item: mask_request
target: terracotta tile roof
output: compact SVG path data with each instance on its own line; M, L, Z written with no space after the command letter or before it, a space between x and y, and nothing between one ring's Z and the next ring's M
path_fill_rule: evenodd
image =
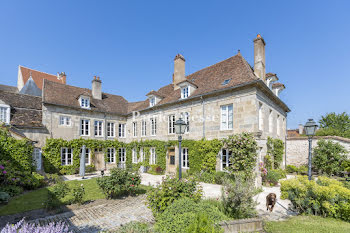
M66 84L66 82L65 78L60 80L58 79L56 75L50 74L43 72L20 66L20 68L22 75L24 84L26 83L30 76L30 72L32 76L32 77L38 88L42 89L44 79L49 80L54 82Z
M90 89L76 87L68 85L58 83L47 80L44 81L43 96L43 102L49 104L71 107L81 109L79 102L80 95L88 96L92 96ZM99 100L91 98L90 101L91 110L95 111L118 114L126 114L128 110L128 102L121 96L104 93L102 95L102 100Z
M293 129L295 130L287 130L287 137L300 137L299 130L297 129Z
M0 100L11 106L11 111L10 124L17 127L43 127L42 122L42 101L41 97L34 96L15 93L0 91Z

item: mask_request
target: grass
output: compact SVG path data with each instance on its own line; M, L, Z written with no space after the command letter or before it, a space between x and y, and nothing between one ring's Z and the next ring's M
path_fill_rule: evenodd
M270 222L266 222L265 227L265 231L271 233L316 233L314 232L321 233L328 233L330 232L335 233L339 233L350 232L350 223L332 218L324 218L317 216L296 216L298 217L293 217L286 221Z
M45 203L48 197L48 191L53 187L46 187L28 192L22 195L16 197L10 200L8 204L0 207L0 216L14 214L32 210L44 208L45 207ZM68 183L69 188L79 187L82 183L84 185L85 191L84 201L91 201L106 198L102 192L97 184L97 178L92 179L84 180L65 181ZM70 193L60 201L64 204L68 204L73 197ZM140 185L140 190L137 194L142 194L153 187L148 186Z

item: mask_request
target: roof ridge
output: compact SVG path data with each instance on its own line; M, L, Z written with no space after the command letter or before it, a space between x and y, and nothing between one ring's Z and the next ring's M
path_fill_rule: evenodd
M41 96L37 96L26 94L11 92L3 90L0 90L0 92L5 92L16 95L22 95L29 96L35 98L41 98L39 99L43 98Z
M20 65L18 66L24 68L31 70L42 73L53 76L58 77L56 75L47 73L48 72L45 72L34 69Z

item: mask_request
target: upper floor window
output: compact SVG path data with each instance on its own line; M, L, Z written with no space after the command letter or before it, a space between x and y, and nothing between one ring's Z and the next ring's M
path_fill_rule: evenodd
M222 169L222 170L228 167L232 166L232 151L230 151L227 149L222 149L221 154L221 159L222 165L221 163Z
M188 133L189 131L189 127L190 129L189 124L189 117L190 119L189 114L188 112L183 112L185 113L181 113L181 117L185 122L187 125L187 127L185 133Z
M98 137L102 137L103 135L103 121L95 121L94 124L94 135Z
M174 134L175 132L175 115L169 115L168 118L168 133L170 134Z
M115 124L112 122L107 122L107 137L115 137Z
M68 126L72 125L71 124L71 118L67 116L60 116L59 121L59 125Z
M115 163L115 148L107 148L107 162L110 163Z
M225 105L221 106L221 127L220 125L221 130L232 130L233 128L233 105L231 104L227 105Z
M70 148L61 148L61 165L71 165L73 164L72 153L72 149Z
M119 137L121 138L125 138L126 124L119 124Z
M80 99L80 106L83 108L90 108L90 99L87 97L85 97L81 96Z
M81 125L80 127L81 131L81 135L84 136L89 136L90 134L90 120L84 119L81 120Z
M181 90L181 98L184 99L189 97L189 86L184 86L186 87L182 87Z
M156 164L156 153L155 148L150 148L150 154L149 163L150 165L155 164Z
M157 133L157 119L158 118L154 117L150 119L151 125L151 136L155 136Z
M90 149L89 148L85 148L85 163L86 165L90 165L91 164L90 153ZM80 150L80 155L82 155L82 147Z
M147 130L147 126L146 122L147 124L146 120L142 120L141 127L141 136L146 136L147 132L146 134Z
M132 123L133 127L133 137L137 137L137 122L134 122Z
M2 122L6 124L9 124L10 122L10 106L8 105L2 105L1 103L0 108L0 122Z
M269 132L272 133L273 131L273 112L271 109L269 112Z
M137 163L138 158L137 157L137 150L138 149L134 148L132 150L132 163Z
M152 97L149 99L150 103L150 107L153 107L156 103L156 98L154 97Z
M183 157L182 164L183 168L189 168L189 164L188 153L188 148L183 148L182 151L182 159Z

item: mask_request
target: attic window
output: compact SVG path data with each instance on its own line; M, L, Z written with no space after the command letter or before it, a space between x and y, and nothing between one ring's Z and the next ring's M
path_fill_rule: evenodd
M80 97L80 106L83 108L89 109L90 107L90 99L87 97Z
M156 101L155 97L152 97L149 99L150 103L150 107L151 107L155 106L156 102Z
M222 84L223 86L228 84L229 83L231 79L227 79L223 81Z
M181 88L181 98L184 99L188 98L189 96L189 86L184 86L186 87Z

